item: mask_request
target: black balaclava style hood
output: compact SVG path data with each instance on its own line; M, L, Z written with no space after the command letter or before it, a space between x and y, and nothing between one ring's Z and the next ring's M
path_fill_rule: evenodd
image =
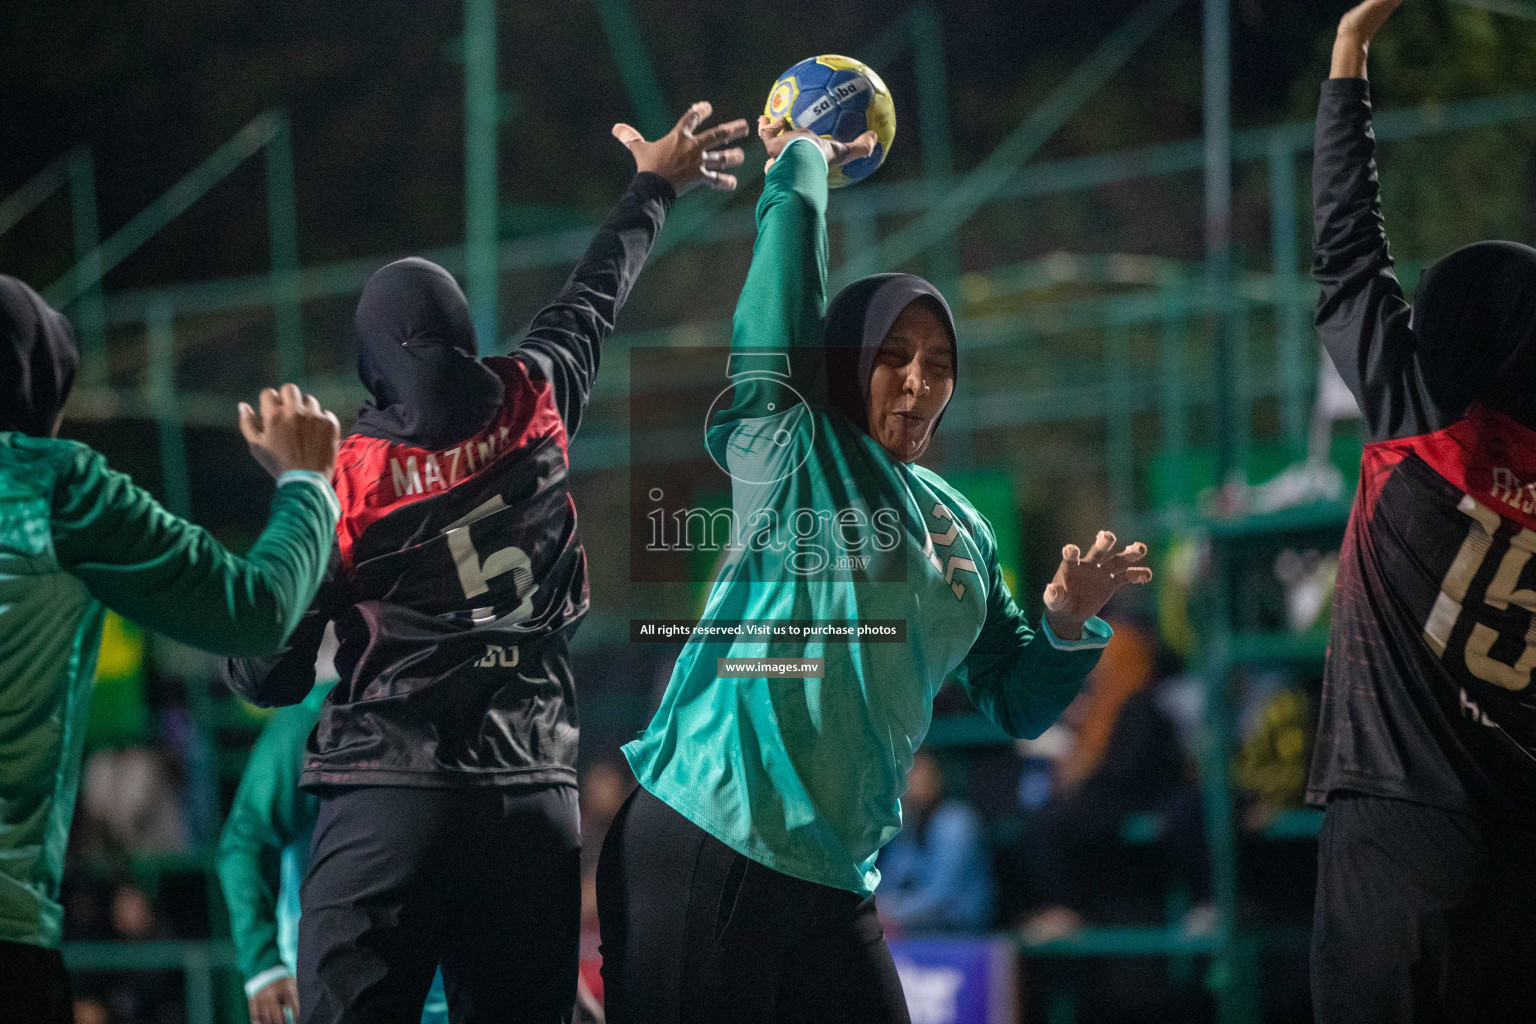
M429 450L446 449L474 435L488 424L503 401L504 385L498 376L478 361L476 338L467 302L455 279L439 265L414 257L392 262L373 274L360 297L355 317L359 375L375 402L359 410L355 432Z
M4 335L0 348L0 378L4 381L0 399L0 431L16 431L36 437L50 437L70 392L79 358L70 324L63 315L50 307L32 288L14 277L0 274L0 331Z
M865 277L846 286L830 303L824 322L824 341L828 404L847 415L861 431L868 433L867 412L871 379L878 351L889 330L906 307L916 301L929 301L947 328L956 378L958 382L958 355L953 314L938 289L918 276L900 273L885 273ZM936 432L943 411L933 425Z
M1452 390L1447 396L1460 404L1479 400L1536 430L1536 248L1505 241L1485 241L1466 246L1442 258L1423 274L1415 298L1410 322L1433 375Z

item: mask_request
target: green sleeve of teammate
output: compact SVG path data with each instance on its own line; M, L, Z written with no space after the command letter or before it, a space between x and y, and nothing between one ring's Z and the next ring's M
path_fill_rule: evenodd
M828 192L826 159L813 141L797 138L786 147L765 176L764 190L755 209L758 229L749 272L734 313L732 350L759 349L782 351L796 347L819 346L826 303L828 244L825 220Z
M962 686L977 709L1014 738L1036 738L1054 722L1077 695L1113 633L1109 625L1097 617L1087 620L1080 640L1064 641L1055 636L1043 618L1039 630L1033 629L1009 591L997 561L994 544L989 545L987 572L988 593L986 617L981 632L962 663L951 677ZM989 539L991 526L977 515Z
M98 600L118 613L178 641L223 655L263 654L282 645L316 594L332 544L339 508L329 483L318 474L298 470L280 479L266 527L246 557L233 555L205 530L170 513L123 474L108 469L104 457L80 445L56 481L52 502L54 550L61 568L77 577Z
M270 720L253 747L220 839L216 867L228 909L239 970L247 980L282 964L277 941L277 905L281 875L281 853L286 846L312 828L316 809L315 798L299 790L306 741L316 722L329 686L321 685L303 704L280 709Z

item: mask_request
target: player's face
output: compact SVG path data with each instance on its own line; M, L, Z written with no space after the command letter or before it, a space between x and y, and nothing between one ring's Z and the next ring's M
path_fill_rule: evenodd
M909 304L896 320L879 348L870 382L867 418L871 435L897 460L909 463L920 457L928 445L935 422L953 393L955 369L947 329L937 313L924 301Z

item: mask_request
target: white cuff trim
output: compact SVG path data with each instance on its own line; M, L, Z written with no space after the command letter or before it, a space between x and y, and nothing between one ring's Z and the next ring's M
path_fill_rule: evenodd
M1044 634L1052 647L1062 651L1076 651L1101 649L1107 646L1113 634L1112 628L1103 620L1096 616L1086 621L1083 628L1084 636L1077 640L1064 640L1058 637L1052 629L1046 616L1042 616L1041 622Z
M824 166L829 166L824 152L819 144L812 140L804 136L798 136L789 143L781 153L781 158L791 147L797 143L802 142L812 147L820 159Z
M280 964L262 972L245 982L244 987L248 999L253 998L260 991L276 980L292 976L291 972L287 966Z
M293 469L284 472L277 477L275 485L279 488L291 483L300 482L306 482L321 489L325 495L335 517L340 518L340 505L331 482L323 475L313 470Z

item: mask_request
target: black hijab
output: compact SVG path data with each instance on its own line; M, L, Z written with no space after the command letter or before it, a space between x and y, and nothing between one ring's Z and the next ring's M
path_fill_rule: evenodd
M16 431L36 437L50 437L71 389L79 358L70 324L63 315L50 307L32 288L14 277L0 274L0 333L4 333L0 349L0 388L0 431Z
M488 424L502 403L505 385L497 375L478 361L475 334L465 296L450 273L430 261L413 257L392 262L374 273L361 294L355 317L359 375L375 402L359 410L355 432L429 450L446 449L474 435Z
M1536 249L1508 241L1482 241L1452 252L1430 267L1420 279L1410 323L1437 382L1453 391L1447 396L1460 406L1479 400L1536 430Z
M867 413L871 379L880 345L901 313L915 301L929 302L947 329L956 381L958 377L958 356L953 313L937 288L918 276L900 273L884 273L865 277L846 286L830 303L824 322L824 347L826 366L828 404L844 413L862 431L868 433ZM943 411L933 425L935 432Z

